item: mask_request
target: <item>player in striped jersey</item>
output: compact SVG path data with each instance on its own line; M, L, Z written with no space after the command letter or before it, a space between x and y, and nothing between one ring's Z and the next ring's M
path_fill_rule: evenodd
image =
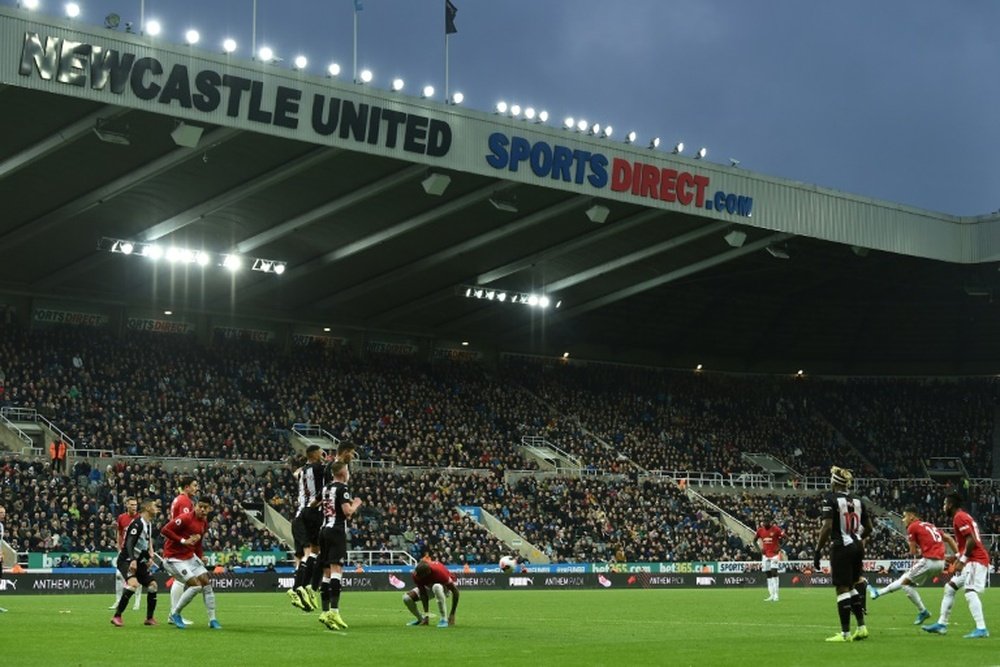
M873 529L870 517L861 499L848 493L854 474L849 470L834 466L831 470L831 491L824 495L821 515L822 523L814 557L814 566L818 570L820 566L821 550L831 541L831 579L836 589L838 611L842 631L826 640L830 642L844 642L866 639L869 635L865 622L865 603L866 582L861 576L864 553L863 536L871 534ZM853 612L858 627L854 633L850 634L850 618Z
M312 611L319 605L318 594L312 582L318 569L316 564L319 547L319 535L322 518L320 506L324 485L323 453L321 448L315 444L309 446L306 451L306 464L296 471L298 492L297 499L297 512L292 522L292 529L296 567L293 588L287 591L293 605L305 611Z

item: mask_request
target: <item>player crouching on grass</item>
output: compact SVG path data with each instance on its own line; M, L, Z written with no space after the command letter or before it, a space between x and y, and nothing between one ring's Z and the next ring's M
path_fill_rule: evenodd
M152 531L150 521L160 513L159 500L151 499L145 501L138 516L128 526L124 535L124 541L116 563L118 571L125 581L125 586L117 604L114 617L110 620L112 624L118 627L123 625L122 615L127 608L130 600L141 585L147 592L147 615L144 625L157 625L154 616L156 604L157 586L148 569L151 556Z
M218 630L222 627L216 619L216 601L209 574L203 562L202 540L207 528L207 517L211 507L207 501L202 500L196 504L193 512L179 516L162 527L160 532L165 538L163 567L175 578L175 586L179 581L186 587L178 603L171 609L170 620L179 629L185 629L185 624L181 616L181 612L197 593L201 592L208 615L210 628Z
M455 625L455 615L459 600L459 592L454 575L441 563L436 561L421 561L416 567L412 575L416 587L403 595L403 602L416 619L407 624L411 626L428 625L429 598L428 593L429 587L437 602L440 619L436 627L443 628ZM445 617L446 604L445 600L449 595L452 599L450 613ZM422 603L423 614L418 612L416 603L419 598Z

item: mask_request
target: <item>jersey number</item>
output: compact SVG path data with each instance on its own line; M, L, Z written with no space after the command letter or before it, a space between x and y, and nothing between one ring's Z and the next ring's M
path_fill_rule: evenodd
M852 510L850 510L843 513L843 525L847 533L853 535L857 534L860 527L860 516Z
M924 522L920 524L923 528L925 528L931 537L934 542L938 543L942 542L942 538L940 533L934 525Z

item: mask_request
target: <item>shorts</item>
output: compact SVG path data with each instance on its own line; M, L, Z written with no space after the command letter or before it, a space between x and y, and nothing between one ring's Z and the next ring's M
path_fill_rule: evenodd
M185 583L195 578L208 574L208 572L203 562L196 556L191 558L182 560L176 559L163 559L163 565L165 570L177 580Z
M910 568L904 576L915 585L924 585L929 580L936 576L941 574L944 568L944 560L921 558Z
M329 527L324 527L320 532L320 537L319 541L320 549L320 562L323 566L332 565L344 566L347 562L347 547L346 530Z
M143 561L137 563L136 571L130 575L129 572L130 560L128 559L119 557L116 563L116 569L126 582L130 578L135 578L141 586L145 587L153 582L153 578L148 569L148 563Z
M833 586L843 588L851 588L861 579L863 560L863 548L860 541L856 541L847 546L835 545L831 551L831 575Z
M762 556L761 565L762 572L766 573L772 571L777 572L780 566L780 557L776 555L774 556Z
M319 544L319 534L322 523L322 519L318 508L305 508L295 517L291 523L295 555L300 558L304 555L306 546L314 546Z
M986 588L988 579L988 566L975 562L968 562L963 569L961 573L951 579L951 583L954 587L959 588L965 587L966 591L981 592Z

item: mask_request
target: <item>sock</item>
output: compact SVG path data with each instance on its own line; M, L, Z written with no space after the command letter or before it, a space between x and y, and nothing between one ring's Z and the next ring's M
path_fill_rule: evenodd
M865 625L864 597L858 593L857 589L856 589L850 593L850 599L851 609L854 615L859 628Z
M926 610L926 608L923 603L921 597L915 587L906 585L901 587L906 595L918 609L918 611L922 612Z
M837 596L837 604L842 633L847 634L850 628L851 604L851 593L844 593Z
M201 587L203 596L203 600L206 608L209 621L216 620L216 600L213 588L211 584Z
M175 578L173 584L170 589L171 608L172 612L179 607L181 598L184 592L185 585Z
M965 595L969 608L971 614L974 620L977 629L986 629L981 600L979 597L978 592L966 590Z
M867 580L863 579L855 584L855 590L858 594L860 598L860 605L863 613L867 613L867 590L868 584ZM864 621L859 622L863 625Z
M416 617L418 621L423 619L422 614L418 612L416 600L413 600L408 593L403 595L403 599L404 603L411 613Z
M774 585L773 597L778 600L779 594L779 578L776 572L773 578L773 587Z
M147 591L147 611L146 618L151 619L153 618L157 602L157 593L154 589L154 591Z
M940 613L938 623L944 625L948 624L956 593L956 589L949 584L946 584L944 588L944 596L941 603Z
M300 585L304 586L311 583L316 569L316 560L314 554L308 554L303 562L304 564L303 576Z
M310 580L306 582L315 590L319 590L324 574L324 569L320 564L318 558L315 558Z
M115 600L116 604L120 600L124 587L124 581L120 573L116 572L115 577Z
M339 602L341 591L341 583L342 573L338 572L333 572L331 576L330 587L330 607L332 611L339 613Z
M293 589L298 588L304 585L306 573L307 563L306 559L302 558L300 561L298 566L295 571L294 576Z
M321 583L321 592L322 608L323 612L329 611L331 598L331 588L330 577L324 576Z
M183 609L200 591L201 587L199 586L187 586L180 598L177 605L171 609L171 614L180 614Z
M432 591L437 602L440 618L445 619L447 618L446 609L446 600L444 588L441 584L434 584L432 587Z
M129 602L134 594L135 591L131 588L125 587L121 596L118 602L118 605L115 612L115 616L121 616L127 607Z
M137 591L135 597L134 595L134 600L133 609L137 611L140 609L141 601L142 597ZM142 593L148 593L148 587L142 587Z

